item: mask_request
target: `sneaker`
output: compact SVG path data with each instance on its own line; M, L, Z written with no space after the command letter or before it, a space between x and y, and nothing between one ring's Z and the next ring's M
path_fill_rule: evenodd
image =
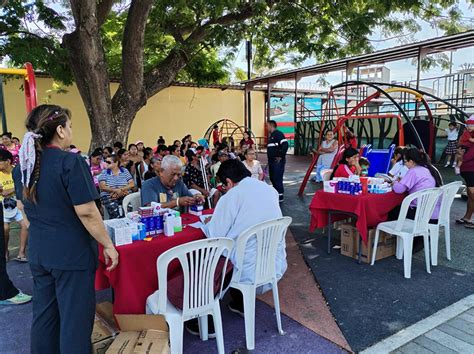
M449 167L450 163L448 161L444 166L445 168Z
M229 301L228 307L230 311L235 313L241 316L242 317L244 317L244 313L243 304L239 304L233 301L231 301L230 303Z
M198 336L200 335L199 328L199 322L197 318L188 321L185 323L185 327L188 332L193 335ZM211 339L217 338L216 337L212 316L208 316L208 337Z
M456 166L455 168L454 166L454 171L456 175L459 175L460 173L460 168Z
M453 164L453 168L454 168L458 165L457 164L455 161Z
M20 291L17 295L11 298L6 300L0 301L0 305L18 305L25 304L31 301L32 300L32 296L25 294Z

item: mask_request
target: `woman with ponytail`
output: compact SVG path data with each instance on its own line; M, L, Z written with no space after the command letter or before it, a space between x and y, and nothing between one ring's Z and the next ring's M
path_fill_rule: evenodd
M407 173L400 181L394 182L393 187L394 192L399 194L407 192L410 194L422 190L441 186L443 184L441 176L439 172L431 163L430 159L425 152L421 151L416 148L410 148L405 153L405 165L408 169ZM410 206L407 217L410 219L414 218L416 211L416 199ZM438 219L440 203L438 203L433 213L431 222L434 223Z
M14 172L14 176L17 198L22 198L25 212L30 222L29 262L34 282L33 317L31 333L31 353L57 353L64 352L91 353L91 337L95 310L95 298L94 281L97 262L97 240L104 248L104 257L110 271L118 265L118 255L104 227L101 216L94 201L99 197L89 169L82 156L65 151L72 143L71 111L55 105L42 105L35 108L28 116L26 124L27 129L19 155L20 164Z

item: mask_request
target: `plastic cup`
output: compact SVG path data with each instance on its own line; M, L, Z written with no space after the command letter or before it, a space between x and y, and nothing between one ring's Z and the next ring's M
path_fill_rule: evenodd
M362 194L367 194L368 192L368 177L360 177L360 180L362 188Z

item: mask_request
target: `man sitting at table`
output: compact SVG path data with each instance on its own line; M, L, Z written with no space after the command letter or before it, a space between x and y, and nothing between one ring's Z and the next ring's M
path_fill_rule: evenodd
M162 160L158 176L145 181L142 186L141 195L141 202L142 206L147 206L151 204L151 202L159 202L163 208L176 208L194 205L198 199L204 200L201 196L193 196L181 179L182 163L180 159L173 155L166 155Z
M249 171L240 160L227 160L222 163L217 173L217 177L225 185L227 192L219 201L209 222L205 226L206 237L228 237L236 241L243 231L260 223L283 217L279 204L279 194L272 186L252 177ZM241 281L253 281L255 276L256 242L251 240L247 244ZM287 268L285 244L284 238L278 248L276 265L277 278L281 279ZM230 288L230 293L232 300L229 304L229 310L243 315L243 297L239 290ZM257 293L262 293L271 289L270 285L257 288ZM235 251L230 258L231 262L236 265Z

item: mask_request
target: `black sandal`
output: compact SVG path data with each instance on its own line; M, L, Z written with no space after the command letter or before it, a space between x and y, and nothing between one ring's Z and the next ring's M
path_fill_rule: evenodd
M467 220L463 218L461 218L454 221L458 224L474 224L469 220Z

